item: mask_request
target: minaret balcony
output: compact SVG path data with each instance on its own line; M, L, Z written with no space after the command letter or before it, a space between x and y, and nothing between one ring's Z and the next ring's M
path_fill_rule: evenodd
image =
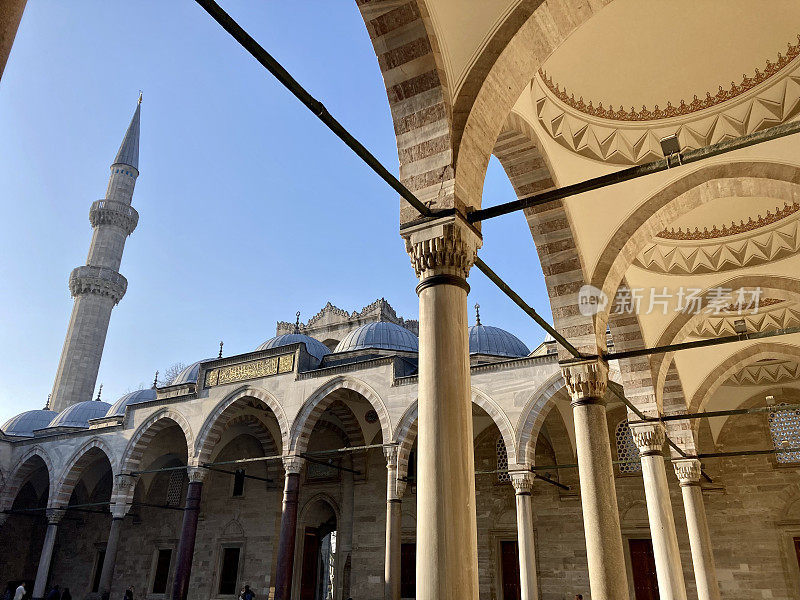
M70 293L74 297L88 293L109 297L117 304L125 294L127 287L127 282L126 278L114 270L104 267L88 265L75 268L70 275L69 282Z
M113 200L103 199L92 203L89 213L89 219L92 227L97 227L101 225L113 225L119 227L125 231L126 235L130 235L137 226L139 217L138 212L131 206L123 202Z

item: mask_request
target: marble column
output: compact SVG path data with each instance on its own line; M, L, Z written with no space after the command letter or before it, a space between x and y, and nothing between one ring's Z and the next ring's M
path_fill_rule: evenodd
M276 575L275 600L290 600L291 594L296 538L300 473L304 462L301 457L295 455L283 456L283 462L285 473L285 482L278 550L278 563Z
M417 600L478 600L477 540L474 459L467 315L468 274L482 241L477 231L457 214L404 228L401 232L420 284L416 288L419 298L418 416L417 551L416 578Z
M517 535L520 572L520 580L521 600L538 600L537 570L536 561L533 518L531 494L534 477L529 471L520 473L511 473L512 483L514 487L516 496Z
M129 508L129 505L123 504L116 504L111 506L111 510L112 518L108 538L106 544L105 551L99 583L98 590L101 598L105 597L105 594L110 594L116 557L120 538L120 532L124 518Z
M698 600L720 600L720 594L706 513L700 485L701 471L700 461L696 459L679 459L672 462L681 487L684 505L697 590Z
M51 509L47 509L46 514L48 524L44 540L36 575L32 597L35 600L40 600L45 597L48 580L55 542L57 533L58 525L64 514L64 510Z
M632 423L630 426L634 441L639 449L647 507L657 574L660 600L686 600L687 596L676 531L666 474L663 450L665 439L665 431L662 423Z
M387 464L387 495L386 518L385 559L384 584L384 600L400 600L401 584L401 496L397 473L398 446L384 447Z
M203 481L208 471L198 467L190 467L187 472L189 479L180 538L177 549L175 573L173 584L172 600L186 600L189 593L189 587L201 499L202 495Z
M604 398L608 381L608 366L605 361L596 359L562 364L562 371L573 409L577 456L591 595L592 600L628 600L629 594L621 534L608 427L606 419L606 403Z

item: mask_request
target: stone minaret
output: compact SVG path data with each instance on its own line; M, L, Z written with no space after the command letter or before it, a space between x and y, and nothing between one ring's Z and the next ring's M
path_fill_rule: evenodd
M130 205L138 172L141 94L133 117L111 168L111 172L105 198L94 202L88 213L93 232L86 265L73 270L69 279L69 286L74 304L52 393L51 410L60 411L75 403L92 399L112 310L126 292L127 280L118 272L126 239L136 227L139 213Z

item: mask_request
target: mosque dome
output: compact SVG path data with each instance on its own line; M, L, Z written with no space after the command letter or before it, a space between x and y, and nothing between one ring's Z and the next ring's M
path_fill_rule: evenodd
M324 356L331 352L321 341L306 335L299 333L291 333L276 336L266 341L256 348L256 351L271 349L298 343L304 343L308 354L321 361Z
M123 416L128 405L141 403L157 399L156 398L156 391L154 388L143 389L128 393L119 398L109 409L105 416Z
M418 352L419 345L417 336L406 328L391 322L374 322L360 326L346 335L336 346L335 353L369 348Z
M58 414L57 412L45 409L39 410L29 410L13 417L3 424L2 431L6 434L12 436L32 436L34 430L45 428Z
M515 358L527 356L530 352L524 343L515 336L509 332L500 328L478 324L469 328L469 350L470 354L480 354Z
M92 419L104 417L112 406L106 402L95 400L89 400L74 404L57 414L54 419L50 422L49 427L69 427L84 428L88 427L88 421Z
M184 368L168 385L175 385L191 383L196 383L199 373L200 364L215 359L211 358L209 358L195 362Z

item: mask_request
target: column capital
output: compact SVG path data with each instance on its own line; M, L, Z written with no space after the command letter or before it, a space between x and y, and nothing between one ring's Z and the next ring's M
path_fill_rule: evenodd
M287 475L291 473L294 474L299 474L302 469L305 460L301 457L297 455L287 455L282 457L283 466L285 471Z
M65 510L61 509L53 508L46 508L46 517L49 525L58 525L64 516Z
M629 425L633 439L642 456L661 454L663 453L663 447L666 438L664 425L659 422L644 422L642 423L632 423Z
M510 473L511 477L511 481L517 495L530 495L535 478L533 473L527 471L525 472L514 472Z
M190 483L203 483L209 472L207 469L197 466L189 466L187 469L187 475Z
M564 363L560 366L567 390L570 394L573 405L581 404L604 403L604 397L608 383L608 363L602 359L592 359L584 361Z
M127 514L131 507L131 504L124 502L115 502L110 505L110 509L111 515L113 519L120 519L124 518Z
M677 459L673 461L673 466L677 477L681 486L699 485L700 478L702 473L700 460L696 459Z
M479 232L458 215L452 215L408 227L400 231L405 241L406 250L409 255L416 274L421 281L437 275L453 276L465 280L477 257L477 250L482 246L482 239Z
M129 474L118 474L115 479L114 486L115 484L115 495L125 497L127 497L134 488L137 478Z
M387 463L387 469L397 469L399 452L399 446L395 445L390 446L384 446L383 450Z

